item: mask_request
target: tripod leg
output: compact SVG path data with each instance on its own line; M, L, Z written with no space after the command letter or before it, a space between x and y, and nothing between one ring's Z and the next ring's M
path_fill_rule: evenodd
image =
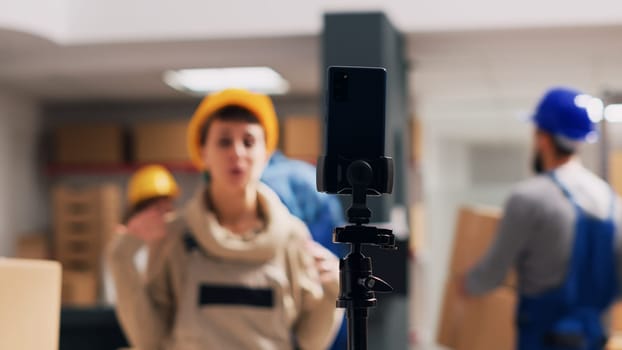
M367 350L367 324L368 312L367 308L357 308L352 306L347 308L348 337L348 350Z

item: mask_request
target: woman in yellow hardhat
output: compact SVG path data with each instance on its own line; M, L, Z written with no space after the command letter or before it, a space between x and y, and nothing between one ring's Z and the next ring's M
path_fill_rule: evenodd
M188 145L192 160L199 169L209 173L209 179L178 214L178 219L168 223L162 215L153 210L143 211L129 220L125 234L117 235L109 250L109 261L117 289L117 309L121 322L132 345L142 349L325 349L330 343L341 320L342 312L334 307L338 292L338 260L326 249L309 243L310 235L305 225L289 213L276 195L259 180L271 153L276 148L278 137L278 123L272 102L268 96L237 89L229 89L209 96L201 102L188 127ZM146 277L139 276L132 264L132 256L145 241L151 248Z

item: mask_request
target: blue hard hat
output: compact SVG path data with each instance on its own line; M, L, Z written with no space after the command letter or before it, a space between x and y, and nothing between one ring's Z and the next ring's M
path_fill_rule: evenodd
M581 103L579 96L586 96L582 93L573 89L556 87L549 90L540 101L533 117L533 120L539 129L556 136L561 136L569 139L573 141L586 141L596 137L595 126L589 116L588 110L586 105Z

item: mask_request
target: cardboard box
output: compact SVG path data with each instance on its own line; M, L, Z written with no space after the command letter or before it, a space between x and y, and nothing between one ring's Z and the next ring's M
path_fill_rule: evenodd
M99 216L99 224L102 231L102 242L105 247L115 234L115 228L121 223L124 206L124 199L121 188L119 186L112 184L104 184L98 186L99 198L99 208L98 212Z
M24 259L48 259L51 257L50 250L50 246L49 239L47 234L40 233L36 234L30 234L21 236L17 238L16 257Z
M0 349L39 350L58 350L61 302L61 266L56 262L52 261L0 258L0 303L1 307L0 316Z
M293 158L305 160L315 164L321 151L322 143L321 127L319 118L310 116L288 116L284 121L282 136L283 140L282 143L284 154Z
M609 181L611 185L618 195L622 195L622 151L612 151L609 156Z
M612 307L610 311L609 318L610 324L609 322L610 336L609 341L606 347L606 350L622 350L622 302L616 302Z
M54 163L69 165L108 164L116 164L124 162L124 140L122 127L118 125L105 123L77 123L73 124L67 124L56 128L53 132Z
M410 247L410 251L415 254L425 248L425 211L423 203L419 202L414 204L409 207L409 213L410 235L409 239Z
M99 268L103 248L103 244L98 239L89 237L85 239L64 238L59 240L59 244L57 244L56 257L58 260L62 262L64 268L69 269L83 270L90 269L95 269Z
M459 328L464 316L464 302L458 292L457 282L456 278L449 278L446 283L444 293L440 322L437 337L437 342L442 345L453 349L456 347Z
M613 334L614 333L622 333L622 302L618 302L612 306L610 313L610 328Z
M465 206L459 209L456 225L453 248L443 302L442 311L437 337L438 343L453 349L463 350L510 349L514 348L514 325L513 318L516 299L514 288L516 284L516 275L511 271L501 287L483 297L475 298L467 298L459 294L458 289L459 278L464 278L472 267L481 260L494 240L501 215L501 211L495 208L476 206Z
M515 349L516 343L516 334L514 318L517 298L514 290L506 287L501 287L485 296L474 298L466 298L463 313L456 335L456 343L455 350L511 350Z
M459 294L458 287L458 276L451 276L446 283L440 322L437 337L437 342L442 345L455 350L510 350L515 348L515 326L514 317L517 299L515 290L508 287L500 287L492 292L480 297L466 297Z
M101 184L101 185L78 187L62 185L55 186L52 190L52 202L54 219L62 219L61 222L91 222L99 224L115 224L119 222L122 204L121 191L119 186L112 184ZM87 228L76 228L76 231L87 230Z
M135 161L140 163L157 162L186 162L190 160L187 148L187 127L188 121L184 120L172 120L170 121L156 121L136 123L133 127L132 140L133 157Z
M451 259L451 272L455 275L463 275L482 258L490 245L493 241L500 215L500 211L493 208L469 206L460 208L456 225L454 238L453 251Z
M605 349L608 350L622 350L622 334L617 333L619 334L614 334L610 337Z
M460 276L467 274L470 269L478 263L485 254L494 240L497 232L497 226L501 216L501 211L497 208L478 206L465 206L459 209L458 218L455 231L453 249L450 266L450 271L452 275ZM510 272L503 285L510 286L516 286L516 277L514 272Z
M423 152L422 147L423 149L422 130L421 121L414 117L409 120L410 133L411 151L411 160L417 165L422 159Z
M80 188L64 186L57 186L53 188L52 193L54 233L54 257L62 263L64 268L75 270L100 270L102 252L114 231L114 227L121 221L121 191L118 186L109 184Z
M63 269L62 288L62 303L66 305L86 306L95 304L98 300L99 279L98 272L86 270L82 271L67 269Z

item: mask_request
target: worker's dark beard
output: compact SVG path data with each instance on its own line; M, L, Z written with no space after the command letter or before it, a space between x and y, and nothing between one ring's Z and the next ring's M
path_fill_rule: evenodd
M540 153L538 152L537 151L533 157L532 164L532 169L535 173L536 174L542 174L544 171L544 167L542 157Z

